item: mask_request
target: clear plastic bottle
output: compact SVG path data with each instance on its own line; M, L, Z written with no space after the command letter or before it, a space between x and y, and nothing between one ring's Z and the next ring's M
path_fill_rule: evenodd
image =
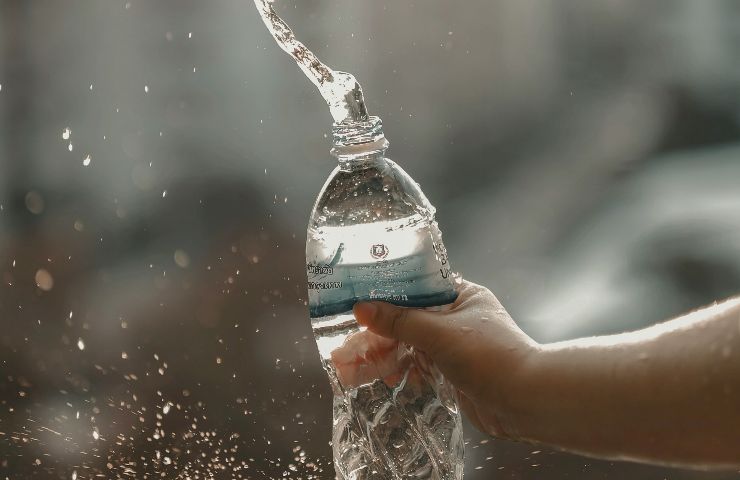
M366 121L334 124L332 154L340 161L323 188L314 206L307 234L307 264L310 316L323 365L329 376L334 394L333 451L337 477L344 480L434 479L457 480L462 479L463 449L461 418L450 386L436 368L423 355L407 346L378 336L358 326L352 313L353 304L362 300L384 300L401 306L436 308L452 303L456 297L455 283L434 215L435 211L416 183L396 164L384 156L388 146L379 117L371 117Z

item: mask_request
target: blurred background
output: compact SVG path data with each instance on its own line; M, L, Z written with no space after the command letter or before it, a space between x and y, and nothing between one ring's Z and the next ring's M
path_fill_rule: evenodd
M305 228L311 205L336 161L328 155L331 118L318 93L268 35L250 0L67 1L0 0L0 478L97 478L332 478L330 390L312 338L306 304L304 257ZM363 85L370 112L383 118L393 157L417 180L436 207L453 266L468 278L492 288L528 334L543 342L643 327L740 291L740 3L729 0L573 1L373 1L305 0L278 2L277 7L301 39L330 66L354 73ZM721 479L735 476L592 460L536 447L488 439L467 426L466 479Z

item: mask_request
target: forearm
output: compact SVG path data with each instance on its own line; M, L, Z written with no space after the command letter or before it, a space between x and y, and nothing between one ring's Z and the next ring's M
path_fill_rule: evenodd
M740 302L734 301L712 307L685 317L637 332L609 337L599 337L543 346L524 367L520 386L515 389L509 402L510 416L506 420L514 436L596 456L699 466L740 465Z

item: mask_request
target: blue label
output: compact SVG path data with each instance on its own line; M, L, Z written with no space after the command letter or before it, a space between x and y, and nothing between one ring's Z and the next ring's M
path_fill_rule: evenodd
M435 224L430 230L415 238L412 255L394 256L394 250L408 250L408 238L398 242L386 235L386 243L369 239L351 241L351 248L342 242L327 259L310 258L307 267L310 316L314 318L348 312L356 302L377 300L407 307L431 307L453 303L457 296L445 248ZM353 259L360 262L347 262Z

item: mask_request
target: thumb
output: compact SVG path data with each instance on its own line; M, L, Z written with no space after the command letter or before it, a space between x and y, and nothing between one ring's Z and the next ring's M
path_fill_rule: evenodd
M365 326L372 332L384 337L395 339L413 346L432 355L439 342L443 338L446 322L440 317L438 312L433 312L410 308L400 307L384 302L361 302L354 305L353 312L359 324Z

